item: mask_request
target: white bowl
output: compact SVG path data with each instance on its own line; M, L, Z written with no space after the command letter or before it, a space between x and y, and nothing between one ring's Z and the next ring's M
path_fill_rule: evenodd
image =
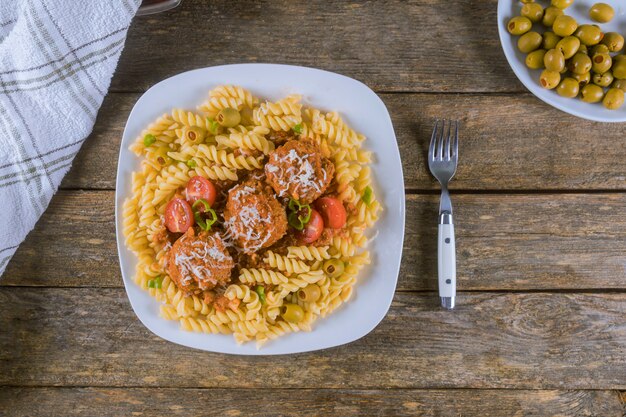
M525 55L518 50L517 45L518 36L509 35L506 26L508 21L511 17L520 15L522 4L519 0L499 0L497 14L499 35L504 52L509 64L520 81L537 97L551 106L578 117L601 122L626 122L626 105L617 110L608 110L600 103L591 104L583 102L579 98L571 99L559 96L556 91L543 89L538 82L541 70L529 70L525 64ZM622 0L601 0L613 7L615 11L615 18L608 24L599 24L604 32L617 32L624 35L626 31L626 3ZM597 2L596 0L575 0L574 4L565 10L565 14L569 15L575 18L579 24L596 24L589 17L588 12L591 6ZM535 23L532 30L543 33L545 27L540 23ZM551 2L545 0L537 2L545 7Z
M156 335L175 343L208 351L236 354L284 354L316 350L340 345L356 340L373 330L386 314L390 306L396 287L403 245L405 213L405 196L400 156L391 120L384 104L372 90L356 80L337 74L315 69L293 66L266 64L242 64L205 68L183 73L162 81L143 94L132 110L124 131L120 153L116 186L116 225L118 249L123 280L132 307L141 322ZM159 317L159 303L132 281L137 257L125 247L122 232L122 208L124 199L131 194L131 173L139 167L139 159L127 149L144 127L161 115L176 107L193 109L205 99L209 90L219 84L235 84L250 89L255 95L272 100L294 93L302 94L304 103L325 110L338 110L353 128L367 136L364 147L374 152L376 161L372 166L375 191L384 208L382 216L372 231L376 237L369 246L373 259L372 265L360 274L353 299L330 315L317 321L312 332L293 333L269 342L257 351L254 342L238 346L232 336L195 333L181 330L177 321L168 321Z

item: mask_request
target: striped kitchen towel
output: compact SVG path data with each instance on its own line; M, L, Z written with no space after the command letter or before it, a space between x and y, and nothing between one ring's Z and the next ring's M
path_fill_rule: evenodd
M125 41L127 30L141 0L0 0L0 276L4 271L9 259L45 210L85 139L91 131L99 108L107 91ZM54 242L39 242L44 246Z

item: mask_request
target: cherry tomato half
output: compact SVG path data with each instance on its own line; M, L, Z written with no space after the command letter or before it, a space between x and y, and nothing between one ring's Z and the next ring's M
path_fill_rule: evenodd
M302 231L297 232L298 239L304 243L312 243L316 241L321 235L323 231L324 227L324 222L322 217L319 212L312 208L311 212L311 216L309 221L304 227Z
M185 233L193 224L194 219L192 209L188 202L180 198L173 198L167 205L165 209L165 225L170 232L177 233Z
M340 229L345 225L347 217L346 211L342 203L339 199L331 197L324 197L317 200L314 204L315 208L319 211L324 221L325 226L334 229Z
M193 176L188 182L186 189L187 200L191 205L199 199L205 199L211 207L215 201L216 195L216 189L212 182L205 178L200 176ZM201 205L197 210L203 211L204 209Z

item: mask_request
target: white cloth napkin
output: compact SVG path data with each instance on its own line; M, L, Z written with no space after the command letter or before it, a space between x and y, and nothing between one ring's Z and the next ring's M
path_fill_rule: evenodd
M91 131L99 108L107 91L125 41L127 30L141 0L0 0L0 277L12 255L45 210L85 139ZM42 246L54 242L40 242Z

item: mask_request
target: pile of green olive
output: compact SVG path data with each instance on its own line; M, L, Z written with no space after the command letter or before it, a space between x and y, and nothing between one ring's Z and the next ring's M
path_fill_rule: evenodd
M521 15L511 18L507 25L508 32L519 37L517 44L519 50L526 55L525 64L530 69L543 70L538 81L544 89L555 89L560 96L571 98L579 97L583 101L589 103L602 102L607 109L613 110L618 109L623 105L626 88L626 55L618 53L624 48L624 37L616 32L603 33L600 26L596 24L579 24L574 18L565 14L564 10L573 4L574 0L551 0L551 5L545 8L531 0L522 0ZM589 11L589 16L594 22L603 23L610 22L616 13L610 5L603 3L595 3ZM548 29L542 34L531 30L534 24L541 24Z

